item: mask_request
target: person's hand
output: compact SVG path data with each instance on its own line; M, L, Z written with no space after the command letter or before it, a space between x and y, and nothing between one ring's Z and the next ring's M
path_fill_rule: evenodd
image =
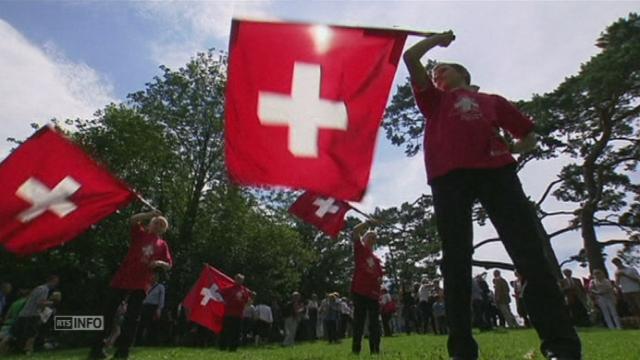
M161 317L161 310L159 309L155 312L154 319L155 320L159 320Z
M455 39L456 38L453 32L453 31L450 30L433 36L438 36L439 41L438 45L442 47L448 47Z

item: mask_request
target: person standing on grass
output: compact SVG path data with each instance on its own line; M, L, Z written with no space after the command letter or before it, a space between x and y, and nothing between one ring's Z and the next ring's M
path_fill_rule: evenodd
M431 322L432 310L431 310L433 302L431 296L431 287L429 283L427 278L423 278L419 287L418 292L418 306L420 313L420 325L418 326L424 333L428 333L428 327Z
M432 307L433 316L435 324L435 333L438 334L443 335L447 334L446 314L445 309L444 298L442 295L438 295Z
M388 290L384 287L381 288L380 306L381 316L383 325L384 337L392 337L393 333L391 326L391 319L396 311L396 306L394 301L392 297L388 292Z
M379 303L383 272L381 261L374 253L374 247L378 236L372 231L364 232L373 225L373 221L369 220L358 225L354 228L352 236L354 251L355 267L351 289L354 305L352 354L357 354L361 353L361 345L366 318L369 323L369 346L371 354L378 354L380 350L380 338Z
M304 304L301 300L301 296L299 292L296 291L292 293L291 299L285 306L283 310L284 322L285 336L282 346L293 346L295 342L296 337L299 323L303 315L304 309Z
M29 355L33 354L35 341L39 334L42 322L41 313L46 307L54 304L54 300L49 300L49 293L59 286L60 280L57 275L50 275L47 279L46 283L37 287L31 291L25 304L19 314L12 330L15 335L18 346L22 347L25 354Z
M563 272L565 278L560 281L560 288L564 293L566 302L568 306L571 319L576 326L586 326L590 325L587 308L587 300L586 291L581 280L572 276L572 271L569 269L564 269Z
M306 309L307 309L307 315L309 319L309 335L312 340L317 340L318 316L318 311L319 307L318 296L314 293L313 293L310 300L308 301Z
M518 326L514 316L511 311L510 305L511 299L509 286L506 280L501 277L501 273L499 270L495 270L493 274L494 276L493 282L494 286L494 296L496 305L506 322L509 328L517 328Z
M165 286L159 282L160 272L155 271L153 276L152 285L145 298L142 306L140 326L138 330L137 340L140 345L148 346L149 345L158 345L159 341L160 321L164 307L165 301Z
M255 294L251 292L244 286L245 276L242 274L236 274L234 277L234 282L233 286L222 289L219 291L224 301L225 306L222 332L220 336L219 348L223 351L229 351L234 352L237 350L241 336L242 328L242 320L244 311L247 305Z
M603 271L599 269L595 269L593 272L593 279L591 283L590 292L594 295L596 303L600 309L605 322L609 329L622 329L621 322L616 307L616 297L614 287L612 283L605 275Z
M116 312L123 300L127 299L127 311L125 315L120 335L115 345L117 349L114 358L119 359L127 359L135 336L142 307L142 303L147 293L151 288L155 271L167 271L172 268L173 261L168 245L162 237L169 227L168 220L158 211L154 211L136 214L130 218L131 230L131 241L127 255L110 283L112 290L106 301L103 311L104 331L97 335L89 355L90 359L104 359L108 357L104 349L105 345L104 339L109 337ZM148 221L148 225L144 227L143 223Z
M516 310L519 316L523 319L523 323L525 328L530 328L530 323L527 311L526 310L522 296L523 292L523 288L524 282L521 275L517 271L513 271L516 278L517 279L511 282L511 284L514 289L514 293L513 297L515 298L516 302Z
M257 305L256 304L254 313L256 326L255 345L258 346L268 342L270 338L270 335L273 322L274 321L271 307L263 303L261 303Z
M632 314L637 317L640 317L640 275L636 269L630 267L624 266L620 258L615 258L611 261L616 267L617 269L615 273L615 283L620 288L623 295L623 299L629 308Z
M403 57L410 74L416 103L426 119L424 152L428 178L432 191L438 231L443 250L442 271L444 279L445 305L450 334L447 345L450 356L456 359L478 359L478 347L472 335L470 318L471 264L473 249L473 231L472 208L477 199L487 212L515 266L522 275L526 284L523 296L533 324L542 340L541 351L549 359L581 359L581 343L570 321L560 292L543 252L542 242L538 235L537 221L530 211L530 204L519 180L513 153L526 153L535 147L534 123L502 96L482 93L471 87L471 77L466 68L458 64L440 63L432 70L433 80L420 60L430 50L438 46L447 47L456 39L452 31L425 37L406 51ZM512 144L506 142L500 133L503 129L519 140Z

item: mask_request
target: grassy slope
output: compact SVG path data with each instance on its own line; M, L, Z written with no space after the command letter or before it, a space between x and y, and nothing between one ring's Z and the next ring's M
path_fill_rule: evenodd
M324 342L306 343L290 348L282 348L274 346L259 349L251 348L240 349L236 354L223 353L213 348L200 349L190 348L139 348L133 350L130 359L135 360L183 360L217 359L224 360L274 360L297 359L313 360L318 359L355 359L356 357L349 354L350 342L346 340L338 345L329 345ZM585 360L640 360L640 331L636 330L630 331L585 330L580 332L583 343ZM476 336L481 348L481 360L542 359L538 351L538 342L535 332L531 330L519 330L521 331L481 333ZM425 335L416 335L410 336L401 335L383 339L382 357L386 359L446 359L446 338L441 336ZM36 353L30 359L86 359L87 349ZM363 351L363 358L369 358L368 351ZM365 340L362 347L366 350L368 345ZM7 359L16 359L25 357L7 357Z

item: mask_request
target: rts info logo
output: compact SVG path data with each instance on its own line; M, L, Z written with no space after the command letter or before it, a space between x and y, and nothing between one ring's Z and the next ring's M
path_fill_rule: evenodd
M56 316L54 320L54 329L57 331L100 331L104 329L104 321L103 316Z

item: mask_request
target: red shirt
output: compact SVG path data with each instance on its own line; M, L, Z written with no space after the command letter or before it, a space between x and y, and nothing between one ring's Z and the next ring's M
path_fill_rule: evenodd
M355 268L352 283L351 292L357 294L376 300L379 300L383 273L381 261L373 252L372 249L365 247L360 239L354 239L354 246Z
M413 89L417 106L426 119L426 125L424 143L424 155L429 184L434 179L457 169L498 168L515 162L507 146L497 134L498 129L505 129L513 136L519 139L530 133L534 127L534 123L508 101L501 96L482 93L464 89L457 89L450 92L444 92L432 86L424 90L420 90L414 85Z
M251 297L247 289L243 286L235 284L234 286L220 290L220 294L221 294L224 300L225 304L225 316L236 317L241 318L243 314L246 305Z
M159 260L164 261L172 265L172 257L167 243L157 235L147 232L142 225L136 224L131 228L131 243L128 253L120 267L111 281L111 287L119 289L136 290L142 289L148 291L151 285L153 269L148 265L154 261Z

